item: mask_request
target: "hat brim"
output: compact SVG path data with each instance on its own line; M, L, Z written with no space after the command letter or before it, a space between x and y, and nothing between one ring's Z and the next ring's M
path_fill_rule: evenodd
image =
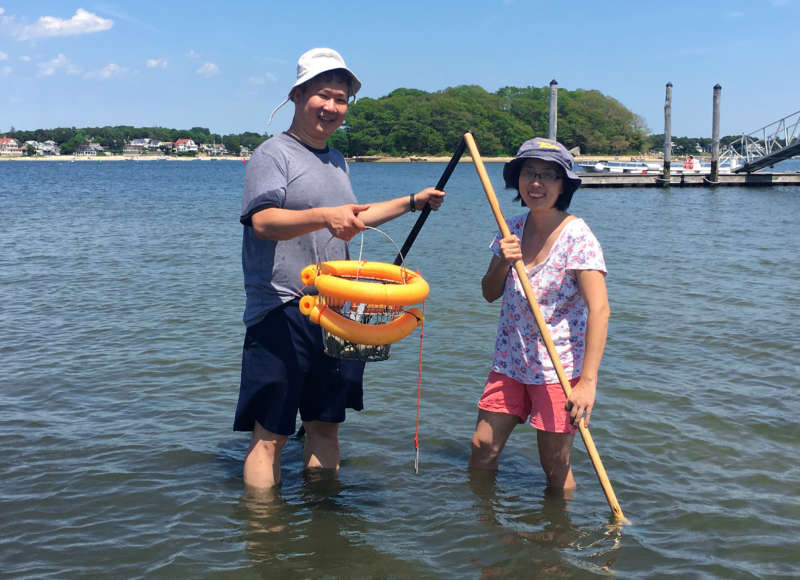
M347 74L351 80L352 96L355 96L361 88L362 84L353 72L346 67L342 67L340 62L331 59L330 67L320 70L310 71L307 73L298 77L296 81L289 92L290 96L294 89L322 74L336 70L340 70Z
M580 177L568 166L552 152L545 150L540 150L525 153L506 163L503 169L503 176L506 188L511 189L518 189L519 185L519 176L522 165L526 159L539 159L544 161L553 162L563 169L565 174L565 178L569 185L565 188L565 192L569 193L573 192L581 185L582 181Z

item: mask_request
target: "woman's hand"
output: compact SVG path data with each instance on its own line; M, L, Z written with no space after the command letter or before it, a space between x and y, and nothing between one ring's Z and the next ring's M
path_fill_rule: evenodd
M577 428L581 418L584 418L584 425L588 428L592 409L595 401L596 396L597 378L581 377L573 388L565 406L566 410L570 411L570 416L571 424Z
M519 239L516 235L512 235L502 238L499 242L501 256L493 255L486 272L481 282L483 296L488 302L492 302L498 298L503 294L506 279L512 264L518 259L522 259L522 252Z
M499 242L499 248L504 261L510 265L523 257L520 240L517 236L513 234L503 238Z

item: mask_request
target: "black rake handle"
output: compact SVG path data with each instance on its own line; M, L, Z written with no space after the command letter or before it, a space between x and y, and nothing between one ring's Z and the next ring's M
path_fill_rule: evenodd
M426 204L399 252L394 261L394 265L401 265L431 211L430 205ZM452 173L456 167L462 155L466 148L466 140L462 137L454 153L437 184L435 189L443 190Z

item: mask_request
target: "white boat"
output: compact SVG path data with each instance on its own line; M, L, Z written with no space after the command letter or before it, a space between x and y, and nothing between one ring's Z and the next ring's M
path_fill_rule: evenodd
M663 174L663 162L657 161L610 161L602 160L595 162L582 162L576 163L579 173L639 174ZM698 175L711 174L711 162L692 157L681 161L675 161L670 164L670 174L693 174ZM729 158L721 158L718 167L719 173L730 173L736 168L742 165L741 160Z
M703 160L694 158L692 159L688 158L682 162L676 162L671 164L670 171L675 174L694 174L707 175L711 173L711 162L707 160ZM718 174L728 174L733 172L737 168L743 166L743 159L726 156L721 156L718 162Z
M642 161L610 161L600 160L602 161L583 163L577 163L582 173L601 173L624 174L646 174L650 169L656 169L646 162Z

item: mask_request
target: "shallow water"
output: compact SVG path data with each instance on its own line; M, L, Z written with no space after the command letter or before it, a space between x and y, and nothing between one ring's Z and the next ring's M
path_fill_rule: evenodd
M336 480L310 480L301 474L301 443L291 439L284 453L284 483L271 498L250 498L242 494L241 466L248 435L231 432L243 334L239 212L243 167L239 162L43 163L0 163L0 285L3 301L0 311L0 501L2 574L17 578L115 577L537 577L795 577L799 574L800 469L798 465L798 310L800 190L795 187L579 190L570 209L588 221L607 253L612 319L591 431L629 525L615 526L582 444L576 440L574 461L579 487L573 499L546 494L531 428L520 426L509 441L497 476L470 476L466 467L477 399L491 359L498 306L481 300L479 283L496 226L471 163L460 165L451 179L445 208L430 216L408 257L431 285L424 328L419 473L413 472L419 334L391 346L391 360L368 364L364 413L351 413L341 429L342 468ZM415 191L437 181L444 164L353 164L353 187L364 202ZM382 236L368 232L363 244L367 258L391 262L396 251ZM501 188L500 164L487 165L507 217L522 211ZM417 215L411 214L381 228L400 246Z

